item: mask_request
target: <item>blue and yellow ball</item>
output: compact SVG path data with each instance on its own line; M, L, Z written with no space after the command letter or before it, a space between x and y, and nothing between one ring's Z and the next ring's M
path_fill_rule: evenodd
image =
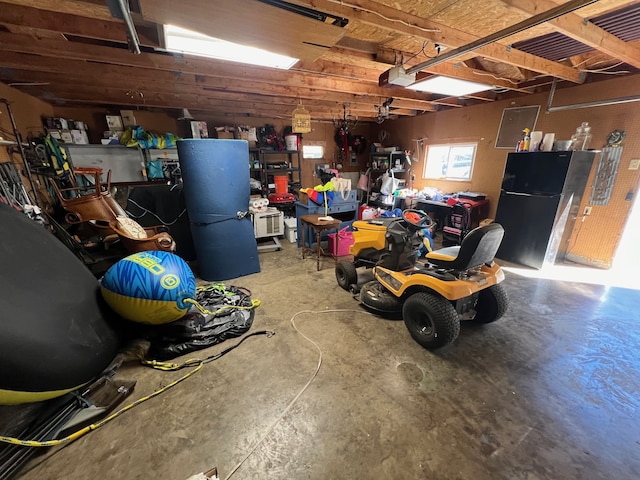
M109 268L101 280L101 290L103 297L110 307L122 317L135 322L149 324L164 324L179 319L187 313L191 305L188 301L196 298L196 281L193 272L183 259L172 253L160 251L147 251L134 254L124 258Z

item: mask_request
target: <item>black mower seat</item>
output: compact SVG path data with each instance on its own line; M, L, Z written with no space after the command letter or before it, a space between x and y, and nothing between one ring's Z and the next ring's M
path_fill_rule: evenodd
M504 233L503 227L495 222L487 225L475 228L465 236L460 246L453 246L430 252L426 255L426 259L433 265L442 268L462 271L477 267L483 264L492 262L501 243Z

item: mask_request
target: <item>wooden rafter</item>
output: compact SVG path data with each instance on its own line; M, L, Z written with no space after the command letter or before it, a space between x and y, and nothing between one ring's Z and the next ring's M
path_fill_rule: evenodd
M361 22L374 25L413 36L419 39L427 40L454 48L474 41L480 38L470 33L460 31L439 23L418 17L370 0L350 0L349 5L358 5L358 8L343 6L330 0L296 0L295 3L320 9L329 13L355 19ZM554 76L580 84L583 80L578 71L570 67L513 49L507 44L496 43L475 50L477 54L499 61L547 75Z
M547 23L557 31L582 43L640 69L640 49L616 37L582 17L577 13L570 13ZM557 6L552 0L538 0L534 3L529 0L501 0L507 5L530 14L537 14L541 10L547 10Z

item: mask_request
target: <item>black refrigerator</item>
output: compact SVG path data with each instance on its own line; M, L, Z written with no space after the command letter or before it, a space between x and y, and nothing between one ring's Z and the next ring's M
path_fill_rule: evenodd
M507 159L495 221L503 226L505 230L503 241L497 253L497 258L510 262L539 269L546 263L553 263L563 260L566 254L569 239L579 213L580 202L587 186L587 182L595 155L595 151L561 151L559 152L528 152L510 153Z

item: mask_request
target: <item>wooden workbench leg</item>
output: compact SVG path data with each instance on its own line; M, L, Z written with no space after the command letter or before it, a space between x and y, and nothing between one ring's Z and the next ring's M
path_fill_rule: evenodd
M305 251L306 247L305 242L305 234L306 224L303 222L301 222L301 236L302 254L302 258L304 261L305 257Z
M321 237L321 229L316 229L317 233L317 271L320 271L320 263L321 247L320 243Z

